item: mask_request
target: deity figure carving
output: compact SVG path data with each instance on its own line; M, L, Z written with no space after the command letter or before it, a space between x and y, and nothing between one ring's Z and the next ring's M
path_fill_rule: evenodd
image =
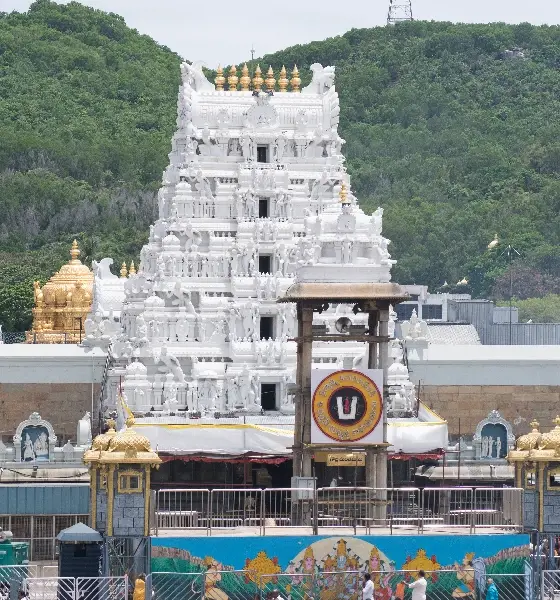
M152 352L154 360L156 364L162 363L164 366L159 368L160 372L166 372L170 371L174 376L177 382L181 383L185 383L185 375L176 356L168 352L168 347L164 344L161 348L153 348Z

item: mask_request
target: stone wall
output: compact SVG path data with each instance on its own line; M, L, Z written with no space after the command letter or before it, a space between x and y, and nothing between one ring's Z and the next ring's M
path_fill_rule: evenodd
M472 435L478 423L485 418L491 410L497 409L503 418L511 422L515 436L529 432L529 424L535 417L540 423L543 430L549 430L553 420L560 412L560 386L492 386L478 385L472 386L458 385L452 386L420 385L420 400L448 421L450 437L459 435L459 420L461 434Z
M42 418L51 423L59 440L63 437L75 442L78 421L87 411L91 412L92 397L91 393L92 383L0 383L0 438L6 442L11 440L19 423L27 419L32 412L38 412ZM100 390L100 384L94 384L94 405L97 412ZM95 434L96 419L94 414L92 420L92 424Z

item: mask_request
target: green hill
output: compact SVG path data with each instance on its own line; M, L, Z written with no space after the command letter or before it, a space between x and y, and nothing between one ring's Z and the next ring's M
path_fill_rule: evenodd
M384 231L393 241L394 279L402 283L428 283L432 288L467 277L474 294L505 296L507 258L485 248L497 231L504 246L510 243L522 253L514 268L514 293L521 298L560 292L560 124L560 28L527 25L464 25L416 22L395 27L352 30L343 36L288 49L260 59L277 69L297 63L305 83L311 63L336 64L341 105L341 131L355 192L365 210L385 207ZM154 199L174 131L180 57L126 26L122 18L73 3L63 6L44 0L37 0L27 13L0 14L0 321L7 329L22 330L29 324L33 279L46 279L66 258L70 239L78 236L88 258L111 255L118 261L136 259L156 211ZM521 47L525 58L508 58L506 50Z

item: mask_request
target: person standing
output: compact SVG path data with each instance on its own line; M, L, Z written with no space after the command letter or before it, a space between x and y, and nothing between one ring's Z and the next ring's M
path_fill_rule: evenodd
M426 594L427 582L425 578L425 573L422 569L418 573L418 578L414 583L407 584L409 588L413 590L411 600L426 600Z
M371 577L369 573L364 573L364 580L362 596L363 600L373 600L374 590L374 585L372 581L371 582Z
M492 578L488 578L487 583L488 581L488 586L486 594L486 600L499 600L499 596L497 587Z

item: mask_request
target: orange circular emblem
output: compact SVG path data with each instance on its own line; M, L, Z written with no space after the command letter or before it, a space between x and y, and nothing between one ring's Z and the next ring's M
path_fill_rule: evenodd
M382 416L383 406L382 397L376 384L368 377L362 373L350 370L342 370L329 375L322 380L315 390L312 400L312 411L314 420L320 431L330 438L337 441L353 442L362 439L371 433L378 424Z

